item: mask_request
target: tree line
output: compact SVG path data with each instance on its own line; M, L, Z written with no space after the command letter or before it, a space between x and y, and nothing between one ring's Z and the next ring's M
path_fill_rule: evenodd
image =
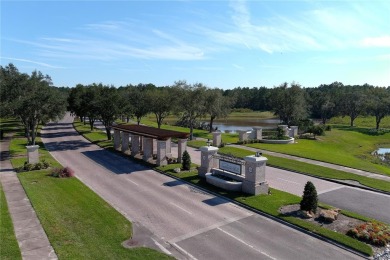
M59 88L54 87L49 76L36 71L30 75L20 72L12 63L5 67L0 67L1 105L1 116L13 116L19 118L25 127L29 143L34 143L38 124L59 118L67 109L82 119L87 118L92 130L95 120L101 120L105 127L108 139L111 139L110 127L118 117L129 119L134 118L139 125L142 118L148 114L153 113L159 129L164 119L171 114L177 115L183 125L190 128L190 135L192 139L193 130L200 118L209 117L208 127L209 131L213 131L213 123L216 118L226 117L233 108L244 108L259 111L273 111L280 119L282 123L289 125L300 125L310 118L319 118L325 125L330 118L336 116L350 116L350 125L354 126L354 121L358 116L367 115L376 116L376 129L379 129L381 120L386 116L390 115L390 87L376 87L366 84L353 86L335 82L328 85L324 84L316 88L305 88L294 82L290 84L284 83L274 88L258 87L251 88L245 87L239 87L227 90L216 88L210 88L201 83L190 84L185 81L176 81L173 85L158 87L152 84L129 85L117 87L95 83L87 85L79 84L72 88L65 87Z

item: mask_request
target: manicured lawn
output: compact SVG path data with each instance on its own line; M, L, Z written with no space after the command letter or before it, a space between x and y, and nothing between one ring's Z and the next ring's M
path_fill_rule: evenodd
M84 125L82 122L75 120L73 124L73 125L78 132L91 142L98 145L103 148L112 148L113 146L113 141L111 140L107 140L107 136L106 133L98 129L94 129L93 131L90 131L90 127L89 124Z
M267 164L268 165L299 172L315 176L341 180L355 180L366 186L377 189L390 192L390 183L385 181L366 177L354 174L336 170L325 167L315 165L283 158L273 156L266 154L262 154L268 159ZM219 153L230 154L240 158L242 158L249 155L253 155L253 152L243 149L232 147L224 147L219 149Z
M205 180L198 177L197 172L174 173L173 169L181 166L177 164L170 165L157 167L157 169L166 173L184 180L196 185L212 191L242 203L260 211L264 212L298 226L309 231L328 238L353 249L367 255L372 255L372 248L368 245L345 235L332 231L293 217L284 216L278 212L279 208L285 205L295 204L299 203L301 198L297 196L281 191L275 189L271 189L271 195L247 195L236 192L228 192L211 185L206 182ZM361 220L366 218L359 216Z
M127 249L120 244L131 237L131 223L97 195L83 184L76 178L64 178L64 179L47 176L47 171L22 172L18 175L25 190L37 213L42 224L55 251L60 259L170 259L168 256L153 250L145 248Z
M298 139L296 144L283 145L258 143L254 144L248 144L248 146L256 148L293 155L297 156L336 164L390 176L390 167L382 164L374 163L380 161L370 154L379 147L390 147L390 132L382 135L369 135L369 129L359 128L340 127L338 128L333 128L332 131L327 131L325 136L318 137L318 140L312 140Z
M20 250L14 233L14 229L10 214L8 208L5 196L1 184L0 185L0 244L0 259L5 260L15 260L22 259Z

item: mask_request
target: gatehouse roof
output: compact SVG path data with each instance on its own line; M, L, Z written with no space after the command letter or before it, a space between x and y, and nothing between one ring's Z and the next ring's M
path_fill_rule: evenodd
M166 140L170 138L179 138L184 139L188 138L189 134L190 133L186 133L175 131L162 129L158 129L158 128L141 125L115 125L111 127L114 129L132 134L155 139L160 140Z

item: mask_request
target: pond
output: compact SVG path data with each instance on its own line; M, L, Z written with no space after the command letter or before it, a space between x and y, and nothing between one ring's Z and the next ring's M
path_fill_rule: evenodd
M228 131L232 132L236 132L238 130L251 130L253 126L254 127L263 127L263 129L273 129L277 127L280 123L280 119L259 119L250 118L242 120L235 119L217 120L213 123L213 127L223 132Z
M390 156L387 155L390 155L390 148L379 148L378 150L374 151L374 153L373 154L378 156L382 161L388 161L390 157Z

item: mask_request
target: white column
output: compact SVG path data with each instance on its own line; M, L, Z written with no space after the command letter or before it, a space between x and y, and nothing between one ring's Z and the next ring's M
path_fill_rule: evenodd
M186 151L187 145L187 139L178 139L178 151L177 162L180 163L182 162L182 156L184 151Z
M151 138L144 137L143 140L143 160L146 161L147 161L152 158L153 148L153 139Z
M39 161L39 145L29 145L31 146L26 146L27 150L27 159L28 163L32 164L40 162Z
M245 162L245 178L243 182L242 191L246 193L255 195L260 194L268 194L268 185L265 179L265 174L266 164L267 158L262 156L247 156L244 158Z
M248 134L246 130L237 130L237 131L239 134L239 141L246 141L248 138Z
M170 138L166 140L166 156L170 158L172 157L171 146L171 138Z
M212 133L213 137L213 146L218 147L220 147L221 143L221 134L223 133L219 132L214 132Z
M122 132L122 144L121 148L122 152L123 152L125 153L129 151L129 133L125 132Z
M200 147L201 155L201 165L198 169L198 174L199 176L204 178L206 173L210 172L210 169L213 168L218 167L218 165L216 165L216 160L213 158L215 154L217 154L219 148L211 146L203 146L205 147Z
M167 165L166 150L166 146L167 142L164 140L158 140L157 143L157 160L156 162L157 166L163 165Z
M120 130L114 129L114 148L115 150L119 150L121 141Z
M291 126L291 128L293 131L293 136L292 137L298 136L298 126Z
M262 140L262 127L253 127L254 135L254 139L257 140Z
M138 154L140 150L140 136L136 135L132 135L131 140L131 155L134 156Z

